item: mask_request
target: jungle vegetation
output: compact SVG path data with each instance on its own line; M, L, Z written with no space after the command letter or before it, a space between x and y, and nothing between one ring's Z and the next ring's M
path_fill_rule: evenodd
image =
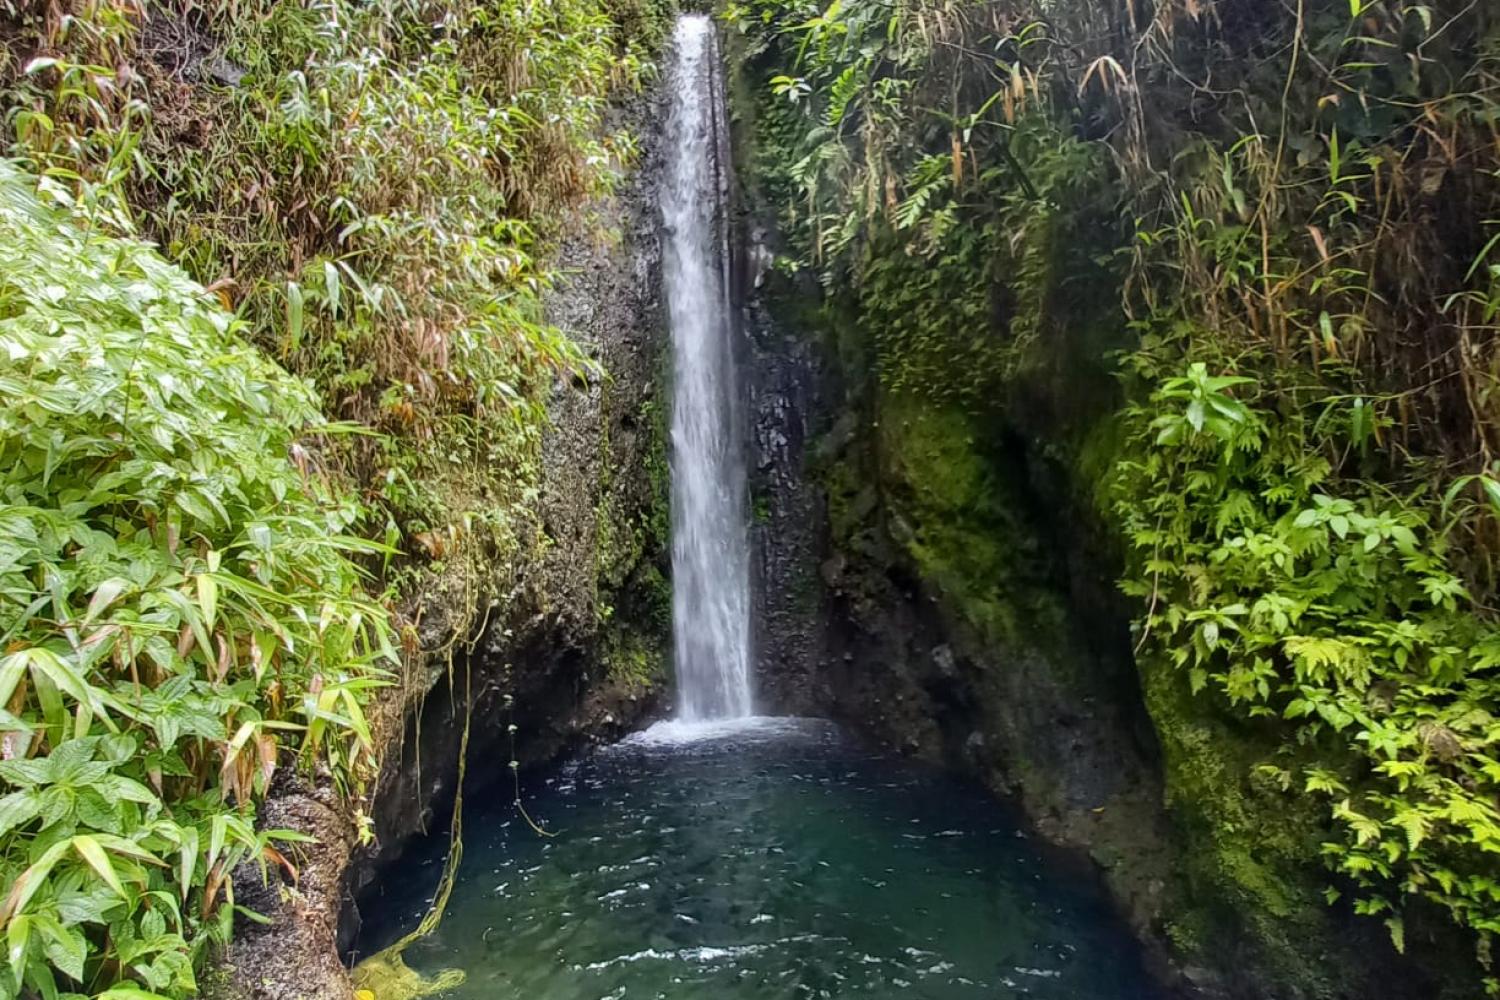
M610 126L608 102L650 81L666 5L655 0L0 0L0 93L6 146L0 172L0 723L0 996L184 997L237 916L229 873L240 862L294 868L288 833L256 828L256 807L278 770L322 775L356 806L372 774L371 692L403 683L417 650L413 596L438 574L477 588L478 566L546 544L533 512L544 394L557 377L595 377L590 359L541 318L548 240L637 155L631 135ZM737 0L722 13L766 72L760 164L792 245L781 266L816 276L867 338L878 392L970 414L1004 411L1018 384L1069 364L1109 366L1113 393L1083 402L1058 437L1095 517L1119 540L1140 668L1257 741L1236 780L1315 822L1329 900L1382 922L1396 947L1433 912L1473 945L1473 979L1500 993L1490 951L1500 924L1500 639L1495 612L1500 534L1500 342L1500 13L1483 0L891 0L879 3ZM1204 790L1192 805L1227 843L1257 836L1252 815ZM1169 767L1186 756L1159 715Z
M243 862L295 872L294 834L257 828L256 808L277 770L296 769L334 786L356 814L374 770L370 696L418 664L419 585L445 575L477 591L480 564L502 562L546 542L532 515L544 395L557 377L595 374L582 350L541 319L547 239L634 158L633 137L604 123L608 102L650 80L664 24L652 0L161 0L2 0L0 13L0 94L5 147L0 165L0 805L0 997L185 997L238 916L230 873Z
M758 165L791 243L779 265L818 278L873 357L875 393L973 413L1004 412L1016 386L1072 368L1105 363L1118 377L1101 399L1076 398L1055 436L1082 499L1121 547L1122 588L1136 600L1135 653L1144 676L1163 669L1172 688L1261 748L1226 779L1281 805L1257 819L1218 778L1179 787L1220 847L1226 898L1282 905L1251 870L1286 825L1265 817L1311 814L1317 831L1305 860L1327 867L1326 898L1382 922L1400 950L1412 915L1438 913L1467 936L1476 959L1472 981L1500 993L1490 951L1500 926L1500 625L1496 619L1500 506L1500 13L1493 4L1454 0L891 1L737 0L723 15L759 72ZM1193 764L1170 716L1149 701L1172 770ZM1185 952L1207 945L1178 928Z

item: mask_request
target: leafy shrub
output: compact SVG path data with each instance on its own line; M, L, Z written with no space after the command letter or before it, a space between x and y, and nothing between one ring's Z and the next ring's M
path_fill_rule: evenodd
M797 0L752 0L728 5L723 16L749 37L748 47L759 56L779 37L782 56L793 62L760 96L757 141L765 146L758 165L779 205L798 268L813 268L867 320L881 387L976 409L993 404L1003 382L1083 295L1058 294L1065 284L1082 287L1103 277L1100 261L1119 239L1116 202L1103 150L1059 129L1046 112L1052 102L1018 57L1045 49L1050 40L1040 29L1013 34L995 29L992 4L817 5Z
M352 534L372 530L439 564L461 547L471 568L496 549L512 551L528 530L546 391L558 375L593 368L578 348L542 319L545 240L635 154L630 135L605 127L608 96L646 80L669 6L660 0L254 0L233 4L104 0L69 7L22 0L0 4L0 88L10 153L44 179L43 192L80 220L41 206L9 165L0 180L0 456L5 493L0 515L0 839L0 924L10 945L0 995L191 993L195 966L232 927L230 870L244 859L291 866L273 845L288 834L254 830L255 804L278 767L324 761L338 786L356 792L374 763L362 706L390 654L385 609L362 599L350 555L395 555ZM101 236L140 230L239 316L233 321L187 277L140 245ZM269 354L315 385L317 394L265 359Z
M13 153L139 227L196 278L216 289L248 323L248 337L316 385L330 415L381 432L344 438L325 456L371 498L372 530L436 561L481 548L509 553L536 531L524 510L535 480L546 392L555 378L592 367L566 336L543 321L541 299L552 279L543 250L566 214L609 186L635 150L629 134L604 122L610 96L636 87L653 72L648 53L665 21L662 0L329 0L317 3L259 0L230 5L166 0L139 18L134 2L111 0L83 8L64 25L33 13L14 32L44 58L0 68L16 136ZM218 86L194 60L205 50L242 74L233 86Z
M1500 886L1492 872L1500 845L1500 631L1481 617L1450 562L1437 506L1337 478L1326 454L1330 443L1347 446L1349 422L1307 420L1323 406L1269 410L1270 398L1251 377L1213 375L1199 362L1183 376L1160 376L1148 401L1127 411L1130 439L1114 483L1114 509L1134 553L1124 588L1146 604L1139 655L1165 658L1185 674L1193 692L1253 719L1282 720L1289 728L1281 760L1266 761L1259 769L1285 792L1327 798L1332 838L1324 845L1325 861L1358 888L1357 911L1383 917L1398 947L1404 946L1404 896L1434 901L1485 941L1500 928ZM1364 401L1328 400L1328 408L1358 411Z
M32 179L0 160L0 791L0 917L9 947L0 975L0 997L94 994L121 998L192 993L195 967L230 931L234 910L230 871L244 859L290 865L271 845L289 834L254 829L255 806L279 766L325 760L340 787L355 788L369 773L372 749L361 706L391 656L385 610L360 596L359 574L346 555L378 548L343 534L360 509L325 483L307 434L323 426L313 393L240 340L241 329L204 290L141 243L114 238L34 196ZM43 195L68 205L61 188L44 183Z

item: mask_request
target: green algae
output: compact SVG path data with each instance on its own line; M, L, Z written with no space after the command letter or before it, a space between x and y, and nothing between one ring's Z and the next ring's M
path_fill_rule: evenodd
M458 757L456 784L448 853L433 902L416 928L389 946L361 961L351 971L351 980L357 992L357 1000L414 1000L449 990L465 982L466 974L462 969L447 969L432 977L424 977L406 965L402 954L412 945L433 933L439 925L452 894L463 857L463 791L472 721L472 675L466 662L465 671L465 713Z
M1190 695L1185 678L1169 664L1139 661L1148 710L1162 750L1166 805L1183 835L1178 873L1185 889L1181 903L1168 918L1166 931L1185 960L1207 963L1224 954L1253 953L1259 978L1314 996L1325 994L1340 973L1320 958L1338 947L1331 916L1321 895L1326 882L1316 863L1319 839L1318 817L1291 798L1251 780L1257 765L1271 763L1275 745L1212 716Z
M376 1000L413 1000L442 993L462 985L467 977L461 969L447 969L432 977L426 977L408 967L399 953L389 954L383 952L363 961L353 970L352 979L357 991L366 991Z

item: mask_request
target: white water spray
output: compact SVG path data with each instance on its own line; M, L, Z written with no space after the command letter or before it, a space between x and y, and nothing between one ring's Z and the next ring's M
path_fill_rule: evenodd
M706 16L688 14L677 21L667 134L667 163L661 197L665 226L664 268L674 359L671 433L673 626L680 718L690 721L744 717L751 713L749 564L743 456L737 424L735 363L732 350L724 208L728 190L722 80L714 28Z

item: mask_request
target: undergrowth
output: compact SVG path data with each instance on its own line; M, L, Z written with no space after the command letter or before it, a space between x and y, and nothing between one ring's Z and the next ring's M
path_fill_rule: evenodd
M195 966L230 933L236 910L230 873L242 861L293 868L275 845L297 835L255 828L255 806L279 767L325 764L339 788L356 792L373 773L373 749L361 706L395 661L384 608L362 597L360 575L348 557L379 548L348 533L359 506L331 485L317 458L328 430L309 390L243 342L243 329L210 295L144 245L103 235L89 220L64 217L72 198L56 184L43 184L46 206L31 191L35 180L0 160L0 647L0 882L8 887L0 909L7 945L0 996L182 996L195 990Z
M535 543L540 528L524 514L534 495L545 394L558 377L593 377L595 367L540 311L552 275L539 255L567 212L608 186L635 154L632 137L603 124L609 97L639 86L655 72L647 54L661 36L662 10L647 0L461 2L457 0L327 0L310 4L263 0L227 5L174 0L150 5L143 19L130 2L92 2L59 20L47 4L13 4L10 30L35 47L15 46L0 81L8 80L13 153L38 173L72 185L84 201L150 237L245 320L256 344L317 386L329 414L378 433L346 437L328 460L360 487L371 513L363 529L440 568L468 548L504 557Z

